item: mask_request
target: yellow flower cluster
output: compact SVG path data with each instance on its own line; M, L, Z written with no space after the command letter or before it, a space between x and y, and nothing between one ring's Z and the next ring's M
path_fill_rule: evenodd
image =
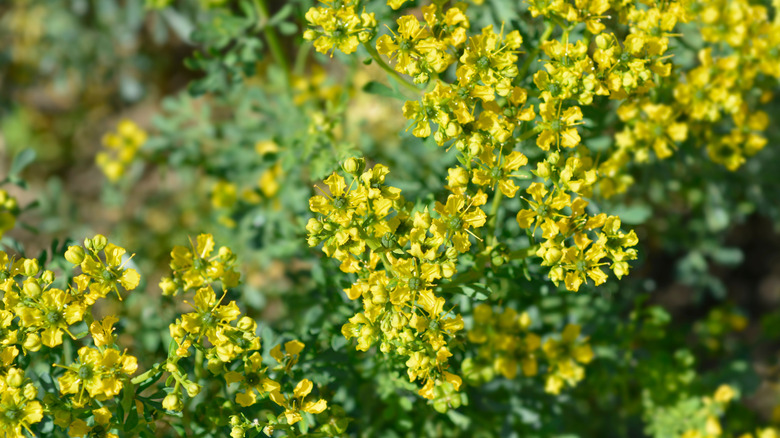
M66 259L75 265L80 265L82 271L65 290L53 287L55 277L52 271L42 269L36 259L12 259L4 252L0 252L0 289L3 293L2 344L6 346L21 344L25 350L38 351L42 346L55 347L62 344L63 333L75 338L68 328L83 320L97 300L104 297L112 290L119 294L118 285L129 291L138 285L140 278L135 270L124 268L121 258L125 250L107 242L104 236L98 235L92 239L86 239L85 247L73 246L68 249Z
M229 228L234 228L237 224L231 216L239 202L250 204L259 204L265 200L270 200L274 201L271 206L276 209L280 207L276 196L282 185L285 174L282 168L280 159L276 157L276 161L269 165L262 166L264 170L258 174L255 184L240 185L235 182L221 179L215 182L210 191L210 198L212 206L218 213L218 222ZM268 155L272 157L279 151L279 147L273 140L261 140L254 145L258 156L265 160Z
M275 368L263 367L261 354L254 352L251 356L245 357L243 365L238 371L229 371L223 376L228 384L239 383L239 391L236 395L236 402L243 407L253 406L258 400L258 395L264 399L268 399L285 410L274 420L262 425L263 432L270 436L275 429L295 424L303 419L302 413L319 414L325 411L328 407L327 400L310 396L314 385L310 379L301 379L294 387L291 394L285 394L282 390L283 381L281 377L289 374L293 366L298 362L301 352L305 346L302 342L294 340L285 343L283 349L281 344L274 347L271 351L271 355L278 364ZM232 428L231 437L236 438L243 437L247 430L254 428L259 431L261 426L256 420L250 420L243 416L232 416L230 421ZM269 377L274 370L277 377L273 379Z
M113 348L93 348L85 346L78 350L78 360L70 365L61 367L68 370L58 381L62 395L73 395L73 404L77 407L82 407L92 400L103 401L116 397L123 388L123 381L128 379L137 369L137 359Z
M2 345L0 352L0 434L5 437L14 438L25 438L24 430L31 435L30 425L40 422L43 418L43 405L37 400L38 388L25 375L25 371L17 367L14 362L19 350L13 346ZM0 318L5 319L6 315Z
M771 94L756 95L764 76L780 77L777 46L778 20L770 23L767 9L744 0L686 1L528 0L530 13L545 20L536 46L525 49L519 31L489 26L472 33L466 3L432 2L399 17L389 33L373 41L352 38L344 51L350 54L360 42L379 65L401 82L406 74L414 84L428 84L424 92L406 81L407 88L421 92L421 98L404 103L403 112L414 135L456 150L459 164L447 170L449 198L432 209L412 209L396 189L383 184L388 169L380 164L365 173L362 160L350 159L343 164L350 181L335 173L325 180L329 192L311 198L310 207L317 216L307 224L310 246L322 245L325 254L341 262L341 269L359 277L346 292L350 299L362 299L363 309L343 327L344 336L357 339L357 349L365 351L377 343L381 352L404 356L410 379L424 381L423 395L434 397L430 389L445 381L460 384L447 370L448 341L462 326L459 316L445 312L446 301L433 291L454 276L459 254L472 251L471 234L483 253L503 245L496 236L501 198L520 196L522 203L515 220L528 233L530 248L511 248L512 258L539 257L552 282L574 292L590 281L598 287L608 279L608 269L619 279L628 273L630 261L636 259L637 234L622 230L620 217L596 212L591 198L609 197L626 190L633 181L627 172L630 164L671 157L683 143L703 144L711 158L733 170L767 143L762 134L769 117L757 109ZM566 381L572 384L582 378L581 364L591 360L590 349L573 347L580 328L567 326L559 341L547 341L542 350L551 364L547 390L556 393ZM616 110L622 125L615 136L615 146L605 154L595 155L583 140L589 112L602 111L604 104ZM676 74L670 51L678 22L699 25L705 42L696 67ZM354 2L333 2L311 9L307 17L311 26L324 27L339 10L351 15L352 29L361 29ZM511 376L512 365L502 363L494 370ZM331 39L319 44L326 52L337 44ZM404 0L386 2L394 10L404 5ZM490 216L480 208L493 198ZM308 39L325 34L311 29ZM613 18L610 30L601 20ZM537 62L541 67L533 74L528 73ZM730 125L715 125L728 117ZM534 137L536 147L525 144ZM381 57L390 58L390 68Z
M415 83L425 83L442 73L456 61L455 50L463 46L466 41L466 32L469 27L469 22L462 9L454 7L444 11L440 4L423 6L422 13L425 22L420 22L414 15L403 16L397 20L398 32L391 35L384 35L379 38L376 45L378 52L395 60L395 70L413 77Z
M335 48L347 54L354 52L360 44L371 40L375 35L377 23L373 13L357 12L357 0L330 0L321 2L326 6L313 7L307 12L305 17L310 26L317 26L317 29L307 29L304 33L304 39L313 41L315 49L321 53L332 53Z
M780 46L780 23L770 21L767 8L741 0L721 0L713 2L696 1L683 6L675 2L660 4L646 11L624 14L629 23L649 35L660 34L665 36L654 43L665 51L674 25L673 15L683 22L693 18L706 45L698 52L698 66L678 75L668 76L656 71L665 81L654 86L665 92L633 95L619 107L618 113L625 126L616 136L616 150L598 168L605 177L602 181L603 194L607 196L623 191L632 182L622 171L628 163L647 161L651 149L659 160L671 156L677 144L691 138L699 145L705 145L708 157L734 171L766 145L767 140L762 133L768 126L769 118L759 107L771 98L771 91L763 77L780 78L780 53L775 48ZM600 50L593 57L598 63L610 68L612 45L600 37L595 38ZM665 95L672 95L668 101L660 98ZM660 30L652 31L659 24Z
M9 194L6 190L0 189L0 238L8 231L12 229L16 224L16 220L19 210L17 200Z
M57 379L62 397L56 397L52 394L46 394L44 399L48 413L52 415L55 424L63 428L67 428L70 437L90 437L94 436L117 437L111 430L119 426L106 404L110 400L119 398L120 394L138 368L137 358L118 349L115 343L114 324L119 321L117 317L110 315L101 320L91 322L88 329L94 346L83 346L78 351L78 358L69 365L53 364L66 372Z
M584 368L579 364L587 364L593 359L593 353L587 342L587 337L579 342L580 326L575 324L568 324L564 329L559 339L547 339L543 345L543 350L549 363L548 374L546 380L545 391L554 394L559 393L564 384L574 386L584 378Z
M494 312L492 306L485 304L481 304L474 308L474 327L468 331L468 341L478 346L475 356L467 358L463 364L464 375L468 381L475 383L486 382L494 379L496 372L508 379L514 379L517 375L519 368L526 377L535 376L538 372L538 362L541 344L541 338L536 334L528 330L532 322L526 311L519 315L513 308L507 308L500 312Z
M108 133L103 136L102 143L105 149L100 152L96 155L96 163L110 181L115 182L120 179L128 167L133 161L139 149L147 141L147 133L131 120L124 119L117 125L117 131Z
M728 404L737 397L737 393L731 386L723 384L718 387L712 397L706 396L701 398L702 406L691 418L687 419L689 423L694 423L699 426L687 430L678 436L681 438L719 438L727 436L734 436L729 434L724 434L720 421L718 417L723 414ZM768 428L759 429L754 433L745 433L738 436L738 438L775 438L780 437L780 430L770 427Z
M470 246L469 233L485 224L486 215L480 208L487 197L482 193L472 196L452 194L445 204L437 203L434 210L411 211L397 188L384 184L389 170L379 163L370 170L363 171L365 165L362 159L350 158L343 165L350 178L349 186L341 175L335 173L325 180L329 192L310 198L310 209L318 215L307 223L310 247L322 244L325 254L341 262L341 270L358 275L358 280L345 292L350 299L362 299L363 311L355 315L341 329L347 339L356 338L358 350L366 351L377 342L382 353L397 355L405 359L410 381L420 380L425 383L419 393L427 398L434 398L434 388L446 382L458 388L462 380L448 371L447 359L452 356L447 343L463 326L462 317L445 308L445 299L435 295L433 289L439 280L452 277L456 273L454 260L460 252L468 251Z
M547 365L545 391L558 395L565 383L573 387L584 378L584 368L579 364L588 364L594 356L586 338L579 341L580 325L568 324L564 329L559 339L549 338L542 344L540 336L530 331L531 319L527 313L519 314L509 307L497 314L490 305L482 304L474 308L474 327L467 332L469 341L479 346L475 356L467 358L463 364L464 375L471 383L482 383L492 380L497 372L508 379L515 379L519 368L526 377L536 376L539 371L539 360L545 358Z
M165 296L175 296L180 292L185 292L215 283L220 282L224 290L238 285L240 274L235 270L236 258L232 251L226 247L221 247L214 254L215 244L212 234L200 234L194 242L190 242L190 247L175 246L171 252L171 261L170 266L173 273L172 277L163 277L158 285Z
M138 368L137 358L118 348L113 326L120 320L111 315L97 321L93 320L92 309L97 300L114 291L135 289L141 281L137 271L124 267L128 260L125 250L109 242L102 234L85 240L83 246L69 246L64 258L82 271L63 289L54 288L54 272L41 268L37 259L15 259L0 251L0 418L0 436L19 438L32 434L31 426L42 421L45 414L72 437L117 437L116 432L124 418L114 418L110 408L120 401L141 411L147 405L123 392L168 373L167 386L173 386L162 401L162 409L178 412L184 408L183 391L190 397L196 397L206 381L204 368L224 382L224 387L240 407L254 406L260 399L268 399L281 410L277 417L250 420L240 414L231 419L232 436L239 437L252 428L272 434L275 429L286 430L303 419L303 414L322 414L329 408L326 399L313 396L314 383L306 378L293 380L294 366L300 359L305 345L297 339L275 347L269 353L278 365L269 367L263 364L256 322L248 316L242 316L235 302L223 303L229 288L239 284L239 274L234 270L235 258L229 248L221 248L212 256L215 246L213 236L199 235L193 248L175 247L172 252L173 276L161 282L169 295L195 290L193 312L184 314L170 326L172 341L167 360L131 380ZM59 393L46 392L42 400L38 400L39 390L20 366L20 354L28 355L44 347L55 348L64 344L63 334L68 334L75 342L90 334L91 344L81 344L75 359L55 364L51 372L59 388ZM326 424L315 430L325 436L340 435L345 429L349 419L332 417L328 412ZM224 292L218 299L212 287L220 283ZM83 324L89 329L75 335L71 331ZM71 343L67 343L61 357L68 358ZM24 361L37 359L32 355Z
M30 432L29 426L42 420L43 404L37 400L38 390L25 376L16 363L19 354L39 351L42 346L53 348L63 345L63 335L67 334L74 340L87 334L74 335L71 331L73 326L84 320L88 325L94 347L83 346L78 352L78 361L69 365L56 365L67 370L58 380L61 394L73 396L67 402L47 394L46 409L54 414L56 424L65 428L72 427L71 436L81 436L98 426L87 427L82 414L74 411L92 404L93 400L102 402L117 396L128 378L137 368L136 359L114 348L113 324L118 320L110 316L99 322L92 321L92 307L97 300L114 290L119 296L119 286L128 291L137 288L140 278L136 270L125 268L122 257L127 251L111 243L102 235L97 235L80 246L70 246L65 255L65 259L82 270L65 289L54 288L55 276L53 271L42 269L37 259L13 258L0 250L0 289L2 296L0 311L0 432L9 437L23 437L22 429ZM94 414L95 422L111 417L108 411Z
M628 273L629 268L628 261L635 259L637 254L633 247L639 242L633 230L627 233L622 232L620 218L602 213L591 217L584 211L589 202L579 197L572 200L567 192L555 186L550 191L541 183L532 183L526 191L532 198L526 200L532 209L519 210L517 220L521 228L530 229L540 228L545 241L539 246L536 255L542 258L542 265L551 267L549 277L557 286L562 280L569 291L576 291L590 278L597 287L608 279L601 266L608 265L619 279ZM543 174L547 171L540 162L540 169ZM551 154L552 161L559 161L556 156ZM575 163L577 159L571 159L564 169L571 163ZM571 241L574 245L567 245L566 241ZM571 213L562 211L566 207Z
M198 395L203 387L190 378L189 370L194 369L197 379L199 370L205 366L213 375L222 376L227 386L236 386L235 402L242 407L252 406L262 399L268 399L285 409L275 420L263 423L235 415L231 420L232 437L242 437L247 430L254 428L272 431L280 425L293 425L302 419L301 412L320 414L327 408L327 400L309 398L313 385L309 379L299 380L290 397L282 391L284 382L280 378L291 373L291 369L299 360L305 344L296 340L274 347L269 354L279 363L271 370L263 362L260 339L257 335L257 322L250 317L242 314L235 301L224 302L229 288L239 285L240 275L234 268L236 260L230 248L221 247L216 256L211 256L216 244L211 234L200 234L191 248L177 246L171 251L173 278L163 278L160 284L164 294L173 296L195 289L194 299L190 304L194 310L183 315L170 325L170 333L174 344L162 369L170 374L169 382L174 386L163 401L163 407L171 412L183 410L183 389L191 397ZM222 293L218 298L214 288L215 283L221 283ZM188 361L194 351L194 365ZM272 370L277 377L272 378Z

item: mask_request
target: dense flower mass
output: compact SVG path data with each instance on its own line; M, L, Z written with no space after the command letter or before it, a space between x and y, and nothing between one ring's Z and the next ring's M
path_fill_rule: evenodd
M767 118L745 94L756 86L759 73L779 77L777 70L767 69L766 55L750 54L743 47L765 46L769 29L779 32L762 7L737 1L737 10L755 23L735 27L736 36L718 32L708 23L717 22L719 11L697 2L531 2L528 8L534 17L544 17L545 29L535 46L525 47L518 30L488 26L473 34L464 3L431 2L415 14L402 15L391 30L372 43L361 40L369 54L386 55L396 72L410 76L415 84L429 84L419 100L407 101L402 110L415 136L457 149L459 165L448 169L446 203L409 209L399 190L383 184L388 169L380 163L363 173L363 159L349 158L343 165L349 180L335 173L324 181L328 189L310 200L310 209L318 215L307 224L310 246L322 244L324 253L341 262L342 271L359 275L357 281L345 291L350 299L362 299L364 311L351 318L342 331L347 338L356 338L358 350L367 351L377 342L384 353L404 356L410 380L423 380L422 395L430 395L429 386L445 383L450 353L448 342L463 326L460 315L448 310L447 301L435 293L457 276L460 254L477 254L498 243L493 235L497 218L481 210L491 197L495 208L503 198L524 194L516 219L532 243L522 257L538 256L552 282L574 292L590 282L597 287L607 281L609 270L619 279L628 273L638 240L635 231L623 231L620 217L598 212L592 202L625 191L632 182L625 169L630 164L670 158L684 141L707 145L707 155L733 171L767 142L761 137ZM573 384L583 377L578 363L589 363L593 353L572 346L580 328L569 324L559 342L548 340L542 349L551 362L547 390L557 394L565 381ZM725 42L734 52L704 48L698 53L701 65L682 75L671 75L675 66L669 52L677 24L698 20L705 42ZM615 107L624 129L615 135L615 147L596 157L583 138L584 108ZM325 26L320 16L323 10L354 11L354 3L328 2L324 8L313 8L307 18L311 26ZM512 358L495 365L495 370L508 377L516 375L515 363L525 361L526 375L537 368L530 358ZM714 137L714 126L728 116L736 127L731 135ZM607 29L604 19L617 16L617 29ZM752 72L741 82L734 75L742 67ZM574 38L578 24L584 24L584 37ZM540 343L530 336L526 354ZM402 8L405 2L387 1L393 9ZM541 154L525 142L533 137ZM354 53L357 39L343 52ZM535 61L542 67L531 74ZM453 65L455 75L445 73Z
M121 121L118 125L116 132L110 132L105 134L102 140L104 149L96 155L96 161L99 167L110 181L115 182L119 180L134 161L139 150L147 140L147 133L134 122L126 119Z
M775 346L780 338L780 311L775 308L776 264L769 250L749 259L748 249L769 227L751 227L760 214L778 223L776 153L780 81L780 0L315 0L306 2L134 0L95 2L16 0L0 18L0 85L2 157L14 156L0 167L0 438L180 436L280 437L415 436L651 436L655 438L779 438L780 429L754 424L780 424L777 357L748 349L746 345ZM111 183L99 187L102 203L96 209L92 173L63 171L58 159L83 157ZM79 73L94 58L97 76L115 81L115 91ZM766 279L736 268L743 260L768 267ZM76 228L112 231L75 242L68 234ZM127 118L160 107L155 117ZM175 72L183 56L190 73ZM37 202L27 191L45 188ZM163 63L162 48L176 49ZM48 135L64 125L68 135Z

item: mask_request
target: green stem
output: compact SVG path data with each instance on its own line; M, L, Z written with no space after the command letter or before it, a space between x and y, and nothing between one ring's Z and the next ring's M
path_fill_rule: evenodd
M379 255L380 253L381 260L386 270L390 273L392 277L395 277L394 270L393 272L392 266L385 252L380 252Z
M368 43L364 43L363 45L373 60L396 81L409 90L414 92L417 96L420 92L420 89L416 86L405 79L396 71L385 62L375 48Z
M293 74L300 76L303 75L308 55L312 46L311 43L307 43L300 46L297 54L295 60L293 70Z
M197 379L200 380L204 377L203 372L203 365L204 355L202 350L196 348L195 363L195 368L194 372Z
M73 348L71 342L73 342L69 339L68 339L62 344L63 346L63 353L64 363L68 366L70 366L73 362Z
M287 74L288 77L290 73L290 68L280 43L279 37L273 27L268 25L269 17L269 12L264 0L253 0L259 16L259 20L256 28L262 27L264 35L271 51L272 55L278 64Z
M537 125L532 129L528 131L527 131L517 138L518 143L526 140L536 135L544 129L541 126Z
M532 52L529 55L521 68L518 76L521 78L525 77L530 67L532 62L536 59L539 54L541 50L541 46L549 39L555 27L553 23L549 21L545 21L545 28L540 38Z
M498 188L495 192L487 225L487 229L485 235L486 239L490 238L491 240L494 236L495 230L496 229L497 217L501 202L503 198L503 194Z

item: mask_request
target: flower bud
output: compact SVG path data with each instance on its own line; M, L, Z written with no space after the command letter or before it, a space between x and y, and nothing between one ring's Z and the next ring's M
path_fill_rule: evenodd
M20 369L16 368L10 368L6 375L6 383L12 388L19 388L23 384L24 378L24 373Z
M201 386L194 382L185 382L184 386L187 392L188 396L193 397L197 396L200 392L202 388Z
M543 258L548 265L553 264L562 258L562 252L557 248L551 248L545 252Z
M244 316L240 318L237 324L237 328L242 331L247 332L255 333L257 326L255 320L248 316Z
M49 284L53 283L55 279L55 275L53 271L49 270L45 270L42 274L40 278L45 284Z
M23 289L25 295L31 299L35 299L40 296L42 292L41 288L37 282L33 280L32 281L28 280L29 281L25 281Z
M170 296L174 295L178 288L174 282L170 277L163 277L160 282L159 286L164 296Z
M39 272L40 268L39 264L37 259L26 259L23 263L23 271L24 275L30 277L35 276Z
M179 396L175 393L169 393L164 399L162 403L163 408L169 411L179 411L183 408L183 404Z
M96 236L91 239L85 239L84 246L88 249L95 251L100 251L104 249L107 244L107 238L101 234L97 234Z
M24 386L24 387L22 392L25 399L29 400L33 400L37 397L38 393L38 390L34 384L30 383L29 383Z
M356 176L362 173L365 168L365 160L362 158L349 157L344 163L343 166L344 171L352 175Z
M78 246L69 246L68 250L65 253L65 259L73 265L77 265L81 264L85 257L85 253L82 247Z
M321 232L323 228L323 227L322 223L318 220L314 218L310 218L306 226L306 230L311 234L317 234Z
M449 261L442 263L441 267L442 273L443 278L451 278L457 271L454 263L450 261Z
M460 187L468 185L470 178L470 173L465 169L461 167L456 167L448 170L448 183L452 186L456 187Z
M551 167L549 163L544 162L540 162L538 163L537 164L536 175L542 178L549 178L551 174Z

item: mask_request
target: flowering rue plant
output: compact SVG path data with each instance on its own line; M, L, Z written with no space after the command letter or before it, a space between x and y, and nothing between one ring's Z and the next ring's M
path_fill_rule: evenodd
M263 0L110 0L56 4L43 0L14 0L0 14L0 255L0 437L541 437L768 438L780 435L780 311L777 290L780 254L780 123L780 2L773 0L294 0L282 2Z

